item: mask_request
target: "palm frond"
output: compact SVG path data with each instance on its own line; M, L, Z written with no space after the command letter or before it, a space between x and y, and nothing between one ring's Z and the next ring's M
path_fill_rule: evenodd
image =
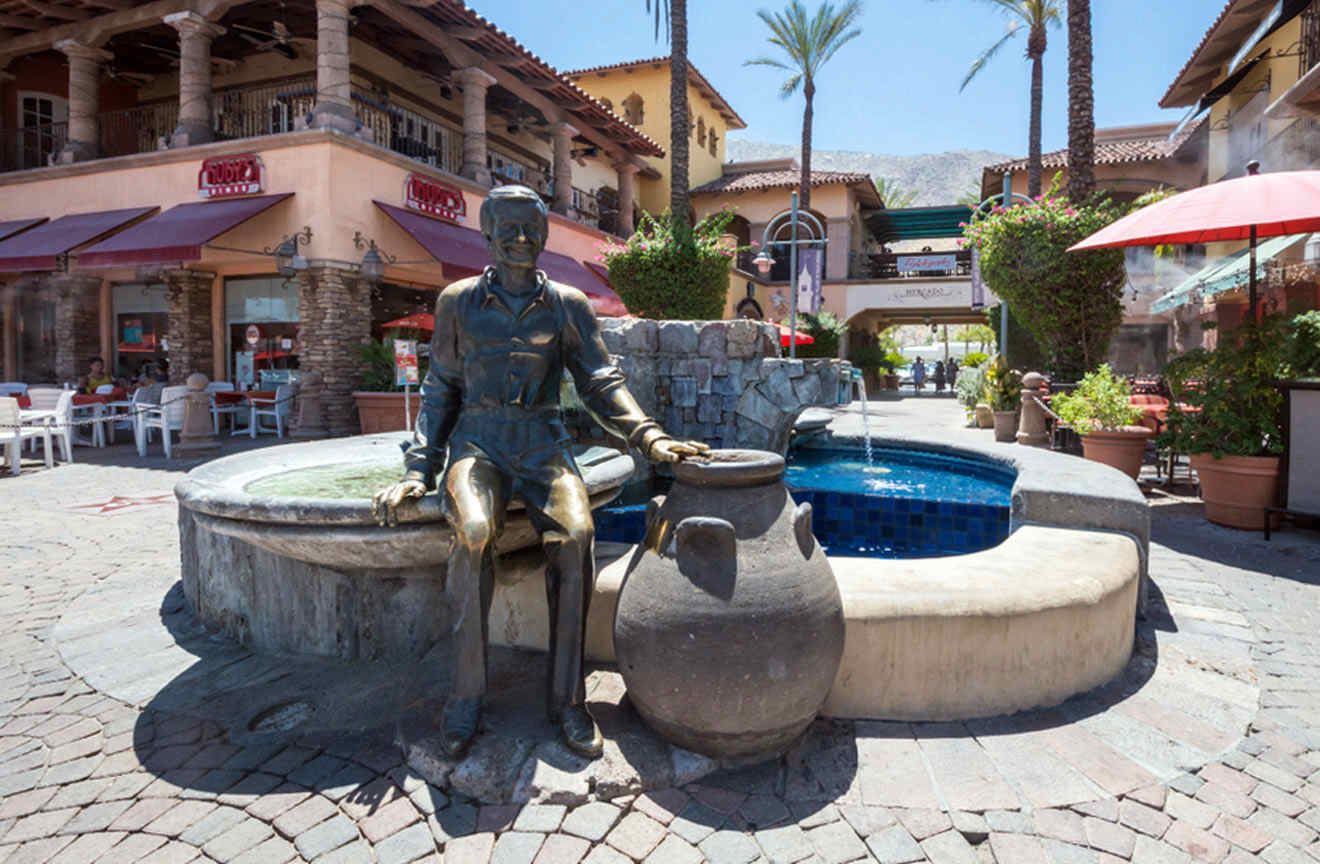
M786 99L794 93L798 88L802 81L804 76L800 73L792 76L783 83L780 88L780 97Z
M787 70L794 70L797 74L781 85L781 95L792 93L805 82L812 82L821 67L845 44L860 35L861 29L855 25L862 11L862 0L849 0L839 9L829 0L824 0L814 13L809 13L800 0L791 0L782 11L773 13L763 9L756 13L769 31L768 42L783 52L785 59L779 63L761 62L765 57L744 65L766 65Z
M670 17L668 0L645 0L646 13L651 14L654 5L654 39L658 42L663 22L667 41L670 34L669 27Z
M1010 40L1020 31L1021 25L1015 21L1009 27L1004 35L995 43L983 52L971 66L960 87L961 93L966 87L984 67L1000 50Z

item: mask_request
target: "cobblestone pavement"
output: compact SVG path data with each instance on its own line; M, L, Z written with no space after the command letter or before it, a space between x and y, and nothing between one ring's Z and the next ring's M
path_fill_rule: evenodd
M243 664L237 646L176 628L178 544L170 489L183 466L119 455L117 449L68 465L0 481L0 862L392 862L624 864L628 862L1021 862L1315 862L1320 853L1320 535L1288 529L1271 542L1204 523L1187 488L1155 492L1151 574L1158 590L1153 614L1140 630L1134 660L1119 681L1049 711L960 725L818 721L786 759L638 796L614 789L608 801L571 797L516 806L483 806L429 785L405 765L398 749L365 732L233 736L219 707L172 711L160 693L202 688ZM931 399L872 404L878 426L895 421L965 436L951 402ZM205 638L213 651L234 650L234 662L179 674L172 651L196 649ZM141 627L127 627L109 611L132 592L155 600ZM85 641L112 628L123 634L115 640Z

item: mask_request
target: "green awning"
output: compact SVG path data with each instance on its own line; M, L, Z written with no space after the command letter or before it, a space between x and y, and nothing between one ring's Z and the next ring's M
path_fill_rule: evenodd
M882 243L910 240L959 237L964 236L961 224L970 221L972 209L963 205L949 206L875 210L863 217L869 230Z
M1153 302L1150 307L1152 313L1165 312L1189 303L1193 292L1204 298L1234 289L1248 282L1250 265L1248 249L1242 249L1214 262L1186 279L1173 289ZM1306 240L1308 233L1270 238L1257 244L1257 279L1264 278L1266 263L1299 242Z

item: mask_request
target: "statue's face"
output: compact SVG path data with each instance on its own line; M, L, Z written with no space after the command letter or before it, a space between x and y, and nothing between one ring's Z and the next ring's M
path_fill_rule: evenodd
M509 200L500 202L494 211L493 230L486 238L495 264L518 268L533 267L546 242L547 223L539 208L533 202Z

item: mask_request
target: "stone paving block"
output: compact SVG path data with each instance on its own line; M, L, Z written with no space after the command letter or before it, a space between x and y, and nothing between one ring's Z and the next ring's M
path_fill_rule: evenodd
M1099 856L1106 853L1100 853L1088 847L1068 843L1050 838L1038 838L1048 857L1055 864L1098 864Z
M841 815L861 837L865 838L878 831L896 824L897 818L891 811L884 807L863 805L843 805L838 808Z
M135 864L157 849L166 844L167 838L158 835L138 834L129 834L98 860L95 864Z
M1311 808L1296 817L1301 823L1314 830L1320 830L1320 808Z
M1182 850L1196 859L1216 864L1228 855L1229 843L1224 839L1176 818L1163 838L1165 842Z
M643 864L703 864L708 860L713 864L721 859L712 857L708 858L703 852L675 835L668 835L643 862ZM541 864L539 857L534 864Z
M229 862L274 836L274 831L269 825L254 818L249 817L207 841L202 848L207 855L219 862Z
M1276 786L1288 792L1295 792L1302 786L1302 779L1269 763L1257 758L1247 765L1244 771L1251 776Z
M593 848L584 860L582 864L634 864L631 858L608 846L604 845Z
M270 773L285 776L313 758L317 755L315 750L295 745L290 745L264 761L261 765L262 770Z
M417 824L402 830L375 844L376 860L381 864L407 864L435 851L435 843L431 833L425 824ZM520 862L523 859L514 859Z
M808 840L821 858L830 864L843 864L866 856L866 846L845 820L839 820L804 832Z
M48 747L55 748L91 736L102 734L102 724L96 720L88 717L78 719L61 729L45 736L43 740Z
M1196 792L1195 799L1238 818L1246 819L1256 808L1256 802L1246 795L1228 788L1216 782L1208 782Z
M520 805L497 805L495 806L483 806L478 810L477 831L482 832L502 832L511 828L521 810Z
M99 753L102 748L103 740L98 730L95 734L84 738L61 745L52 749L47 764L55 765Z
M804 832L797 824L788 824L756 831L754 837L769 864L792 864L805 858L813 853L814 849Z
M38 812L17 819L6 833L3 839L8 843L20 843L53 836L78 813L77 808L66 808L61 810Z
M748 864L756 859L760 854L759 846L749 836L739 831L729 830L720 830L709 835L698 846L702 855L712 864ZM666 839L674 838L673 834Z
M59 834L78 834L104 831L125 811L130 807L132 802L125 800L90 805L79 810L76 816L68 822L60 829Z
M339 810L334 804L320 796L312 796L279 815L273 822L273 827L283 836L291 839L337 814Z
M592 802L573 809L566 816L562 824L562 831L595 842L603 839L623 813L619 808L607 802ZM649 796L643 795L638 800L638 805ZM669 814L671 821L674 814Z
M32 770L17 772L0 778L0 797L6 796L28 790L36 787L45 772L43 768L37 768Z
M772 795L755 794L748 796L739 808L738 813L748 824L752 829L772 826L783 822L790 818L790 811L783 801Z
M1249 794L1259 781L1255 778L1242 772L1218 763L1211 763L1201 769L1199 776L1206 781L1216 783L1244 795Z
M1121 823L1143 834L1156 838L1162 837L1172 820L1165 813L1147 806L1134 800L1126 799L1120 802L1119 810Z
M1311 857L1304 852L1281 841L1276 841L1261 852L1259 858L1269 864L1312 864Z
M359 834L355 825L341 814L311 828L294 838L294 843L300 855L310 860L359 838Z
M1039 840L1034 837L1018 834L992 832L988 840L997 864L1051 864Z
M216 803L204 801L173 802L172 807L140 829L149 833L172 837L177 837L217 808ZM124 825L121 820L115 825ZM171 799L159 799L167 802Z
M218 807L194 823L180 834L178 839L196 846L201 846L211 839L249 818L248 814L236 808Z
M1279 748L1272 747L1260 754L1259 759L1299 778L1306 778L1315 772L1315 765L1295 754Z
M1083 845L1087 842L1082 817L1068 810L1046 809L1033 812L1036 833L1041 836L1055 839L1068 843Z
M113 778L105 777L94 779L89 779L65 786L59 788L58 793L52 801L47 805L48 809L57 809L67 806L85 806L94 802L105 793L114 782Z
M1071 809L1085 816L1089 816L1115 823L1118 819L1118 800L1111 798L1107 798L1073 805Z
M982 843L988 836L990 832L988 823L983 814L963 811L953 811L950 816L954 829L960 833L970 844L975 845Z
M294 784L284 783L268 793L264 794L245 808L248 813L260 819L267 821L272 821L285 812L309 798L311 794L309 790Z
M644 859L659 843L666 833L664 826L640 812L629 812L605 838L605 842L619 851L638 861Z
M476 832L477 818L477 809L469 804L452 805L427 817L427 823L437 843L446 844L450 838L466 836Z
M405 796L401 788L386 777L377 777L371 781L352 790L337 802L346 815L355 820L365 819L390 803Z
M686 791L703 804L712 809L727 816L737 811L747 796L745 793L714 786L706 786L698 784L687 786Z
M919 841L951 829L952 821L947 814L939 810L929 809L902 809L894 811L898 819L912 836Z
M385 838L420 820L420 815L410 800L405 797L393 801L376 811L370 816L358 822L358 827L367 840L374 844L378 843Z
M716 812L699 801L693 800L684 809L668 826L668 831L697 846L706 837L724 825L727 820L724 814Z
M217 796L217 802L225 805L246 808L250 806L263 796L274 791L284 783L283 779L275 775L257 772L244 775L239 781Z
M38 811L61 791L57 788L40 788L5 797L0 803L0 819L6 819L24 816Z
M138 862L138 864L192 864L192 862L208 862L212 860L205 856L195 847L177 840L169 840Z
M263 842L235 858L230 864L285 864L297 857L297 850L289 841L277 836L271 836Z
M63 785L85 779L90 776L104 758L98 752L97 754L53 765L47 769L41 780L41 785Z
M79 836L48 860L48 864L86 864L94 861L127 835L123 832L98 832Z
M135 752L128 750L109 756L100 763L90 776L94 778L99 777L117 777L125 774L141 772L143 767Z
M563 805L552 805L530 804L523 807L513 825L513 831L525 832L550 833L557 831L564 820L568 808Z
M1181 793L1171 791L1166 802L1165 813L1176 820L1180 820L1200 829L1207 829L1213 824L1219 813L1215 808L1203 803L1192 799Z
M488 832L484 832L454 838L446 843L444 851L446 861L462 862L466 864L488 864L495 841L495 834Z
M818 801L800 802L794 801L789 804L793 817L804 830L820 826L837 820L841 818L838 808L832 804L824 804Z
M314 787L339 771L348 763L343 760L325 753L306 762L286 774L288 781L308 787Z
M1125 858L1131 858L1135 843L1135 833L1130 829L1114 823L1088 816L1082 819L1088 845L1094 848Z
M1308 803L1297 796L1287 793L1271 784L1262 782L1251 792L1251 797L1258 802L1279 811L1289 817L1295 817L1308 809ZM1241 818L1241 814L1233 813Z
M1229 841L1232 845L1240 847L1251 853L1258 852L1270 843L1273 838L1264 832L1239 819L1225 815L1219 818L1212 828L1212 833Z
M1194 796L1196 792L1206 781L1198 777L1184 773L1176 776L1168 781L1167 786L1169 790L1176 791L1188 797Z
M200 778L204 772L199 769L173 769L159 776L140 793L140 797L178 797L186 790L191 788Z
M7 860L22 864L28 864L33 861L43 864L74 841L74 837L70 835L29 840L23 843L8 847L12 852Z
M977 864L978 860L975 850L958 831L947 831L921 841L921 847L932 864Z
M369 844L360 839L339 847L323 855L316 860L316 864L357 864L371 860L372 853ZM484 858L480 864L485 864Z
M1273 837L1284 841L1299 848L1307 846L1316 840L1316 832L1299 822L1289 819L1273 809L1267 807L1259 809L1246 820L1249 824Z
M547 837L537 854L532 864L577 864L586 854L590 847L590 842L582 838L563 834L554 834ZM667 837L657 849L663 848L668 841L673 840L678 841L678 838Z

